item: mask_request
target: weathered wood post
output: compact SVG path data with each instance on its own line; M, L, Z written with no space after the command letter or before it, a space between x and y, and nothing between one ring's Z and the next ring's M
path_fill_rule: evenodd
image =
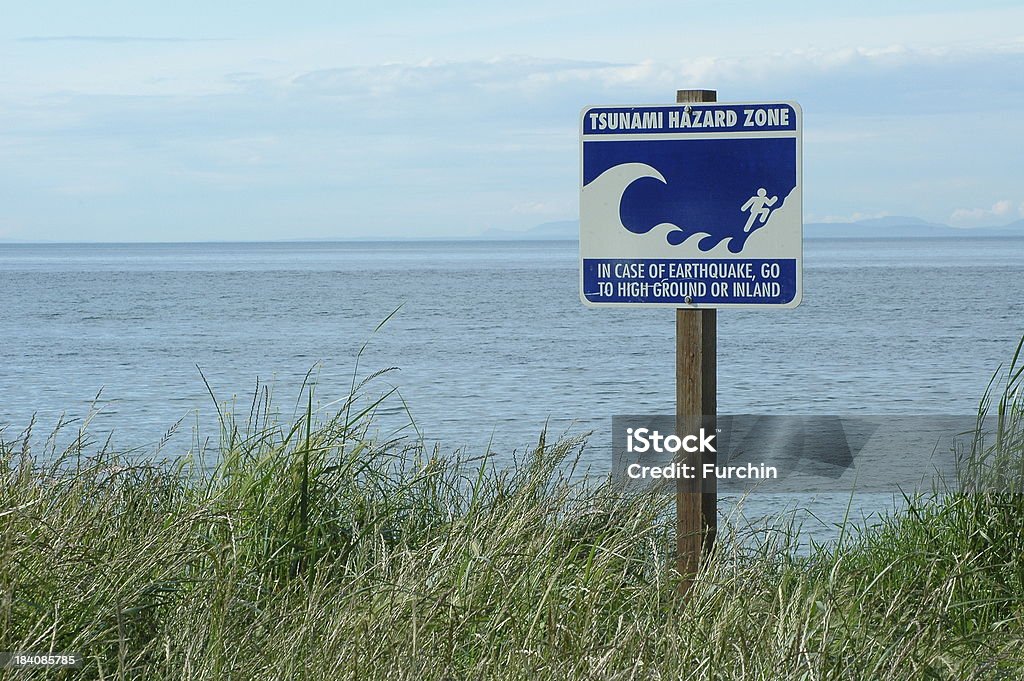
M714 430L717 411L717 309L676 309L676 426L679 434L698 432L701 426ZM691 478L677 478L676 498L677 532L676 542L677 568L683 579L680 589L682 593L688 592L699 567L702 554L708 555L713 548L717 527L717 490L714 476L706 483L702 483L703 463L715 463L715 454L698 452L688 453L681 451L682 463L690 465L697 474ZM677 90L677 103L715 102L718 96L715 90Z

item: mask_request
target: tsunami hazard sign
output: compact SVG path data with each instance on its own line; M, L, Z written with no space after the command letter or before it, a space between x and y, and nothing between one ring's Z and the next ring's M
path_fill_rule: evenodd
M701 103L655 106L594 106L583 109L581 123L580 277L582 302L591 306L663 306L688 308L762 308L798 306L802 293L801 108L794 102L764 103Z

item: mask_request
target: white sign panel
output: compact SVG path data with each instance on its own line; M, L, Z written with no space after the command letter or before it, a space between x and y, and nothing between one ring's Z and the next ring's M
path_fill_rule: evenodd
M582 110L581 132L580 276L582 301L589 306L660 306L690 308L782 308L798 306L802 293L801 108L794 102L764 103L700 103L663 106L593 106Z

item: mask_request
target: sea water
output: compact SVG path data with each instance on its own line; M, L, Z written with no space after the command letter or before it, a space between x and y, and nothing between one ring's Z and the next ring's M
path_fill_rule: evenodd
M4 439L13 439L35 415L37 432L45 432L61 418L82 417L95 410L89 429L97 440L111 433L116 447L147 453L179 419L179 431L160 449L163 457L187 451L199 436L218 437L216 399L246 415L255 385L270 385L284 419L305 403L300 386L312 379L316 403L327 411L366 375L391 368L363 389L370 397L397 387L397 393L377 410L385 431L413 422L403 433L470 455L492 451L496 462L508 462L535 444L544 428L551 437L591 433L580 462L597 474L608 471L611 423L614 413L674 413L674 321L672 309L587 309L578 300L578 248L574 242L398 241L358 242L134 244L0 244L0 423ZM804 302L795 310L721 311L718 316L718 402L720 414L971 414L999 364L1008 361L1024 329L1024 238L920 239L813 239L805 241ZM846 510L846 499L820 501L816 511L829 524Z

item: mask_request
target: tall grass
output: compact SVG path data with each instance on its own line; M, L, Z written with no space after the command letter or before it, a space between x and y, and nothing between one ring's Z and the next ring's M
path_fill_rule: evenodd
M669 496L624 492L607 480L570 475L582 440L540 441L513 466L499 467L486 457L463 461L412 441L372 437L372 407L357 391L330 414L318 412L306 391L303 411L288 423L273 418L267 393L258 392L245 422L225 412L217 465L208 470L187 457L170 462L137 462L81 434L46 466L30 451L28 433L2 441L0 451L0 650L83 652L85 667L56 673L70 678L139 679L476 679L730 679L1021 678L1024 668L1024 495L1006 490L911 500L908 510L836 544L798 553L787 531L756 544L726 532L685 602L677 597ZM1020 355L1007 371L997 403L1006 414L1022 414ZM1002 456L1021 457L1021 419L1003 418L998 441Z

